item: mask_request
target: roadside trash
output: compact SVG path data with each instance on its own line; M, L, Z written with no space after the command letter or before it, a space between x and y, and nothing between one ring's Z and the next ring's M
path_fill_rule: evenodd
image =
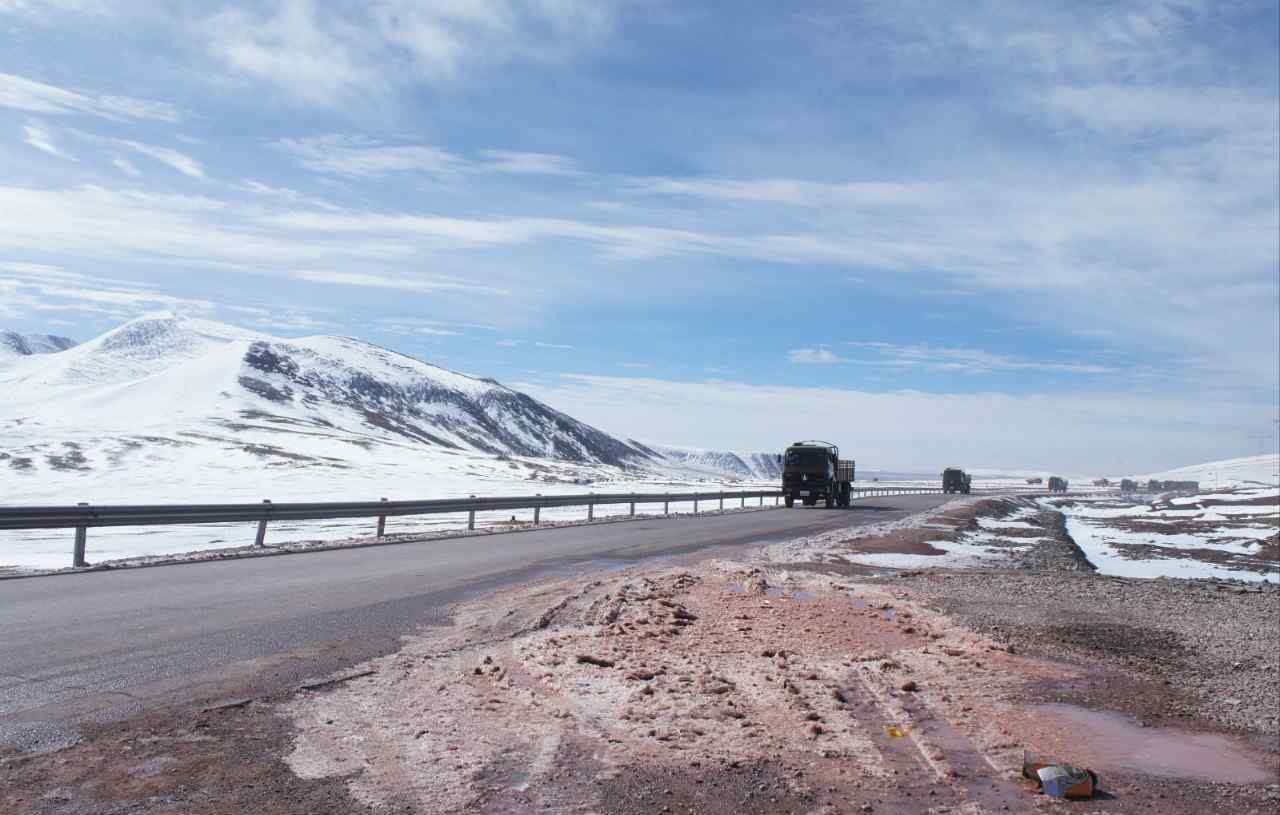
M1055 797L1073 799L1086 799L1092 797L1099 784L1097 775L1092 771L1056 761L1039 758L1025 751L1022 773L1024 777L1036 781L1045 794Z
M895 725L887 725L885 729L886 734L893 738L901 738L905 736L904 730Z

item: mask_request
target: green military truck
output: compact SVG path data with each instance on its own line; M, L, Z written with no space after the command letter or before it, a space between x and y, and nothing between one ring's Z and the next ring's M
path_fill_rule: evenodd
M1048 492L1066 492L1068 488L1069 484L1067 480L1063 478L1055 476L1049 477L1048 486Z
M944 493L952 493L969 494L971 491L971 476L958 467L947 467L942 474L942 486Z
M791 508L798 499L806 506L814 506L820 499L828 509L836 505L847 507L850 503L852 484L855 479L855 461L840 459L838 446L828 442L818 441L800 441L788 447L782 455L782 487L786 506Z

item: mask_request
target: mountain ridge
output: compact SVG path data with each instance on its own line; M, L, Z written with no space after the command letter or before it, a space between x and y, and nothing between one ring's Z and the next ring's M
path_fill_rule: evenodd
M72 338L51 334L23 334L12 330L0 329L0 364L9 359L45 354L58 353L77 344Z
M647 454L533 398L493 381L480 380L356 338L321 336L285 339L204 320L160 314L139 318L69 350L40 360L24 359L0 372L0 384L10 396L0 402L11 420L39 421L55 437L57 429L80 430L92 424L117 434L193 437L213 426L232 433L274 436L276 447L297 433L328 434L339 447L380 443L406 444L493 455L512 455L616 466L647 460Z

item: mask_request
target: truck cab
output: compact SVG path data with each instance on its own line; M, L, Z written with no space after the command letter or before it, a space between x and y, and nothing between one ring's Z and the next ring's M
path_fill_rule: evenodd
M849 506L852 484L855 477L855 463L850 460L840 460L838 447L831 443L819 441L802 441L787 447L782 456L782 486L786 506L791 507L797 499L807 506L813 506L821 499L829 509L834 505Z
M947 467L942 474L942 486L944 493L952 493L969 494L971 491L971 476L967 474L960 467Z

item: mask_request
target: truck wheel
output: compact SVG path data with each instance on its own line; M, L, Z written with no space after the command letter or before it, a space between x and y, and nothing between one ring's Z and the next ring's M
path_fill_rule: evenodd
M811 507L815 505L817 499L813 498L803 498L803 505L807 507Z
M833 508L835 504L834 498L829 494L825 499L825 508L829 509Z
M784 499L785 505L788 508L792 508L794 504L794 496L790 495L786 495Z

